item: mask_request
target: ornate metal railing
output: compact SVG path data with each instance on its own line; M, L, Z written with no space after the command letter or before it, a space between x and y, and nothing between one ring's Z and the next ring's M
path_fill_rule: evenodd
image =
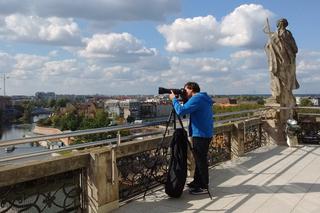
M303 108L299 108L297 109L301 111L297 114L298 123L301 129L298 135L298 139L299 143L303 143L320 144L320 109L318 106L317 108L313 107L307 107Z
M121 201L130 198L134 196L150 189L164 183L166 179L170 156L169 149L169 144L159 147L157 149L149 150L129 156L125 156L117 159L117 165L119 176L119 196Z
M86 201L85 203L86 185L84 179L85 175L84 174L85 170L81 169L56 175L55 175L7 186L0 187L0 212L81 212L81 209L85 209Z
M228 126L223 127L225 128L216 128L216 130L219 129L215 135L214 136L210 145L209 144L208 158L208 162L209 166L213 166L224 161L230 160L231 158L231 131L232 129L230 125Z
M264 145L266 145L267 141L266 142L267 138L266 133L267 132L263 131L261 122L259 123L252 124L250 125L246 125L244 129L244 152L246 153L256 149Z

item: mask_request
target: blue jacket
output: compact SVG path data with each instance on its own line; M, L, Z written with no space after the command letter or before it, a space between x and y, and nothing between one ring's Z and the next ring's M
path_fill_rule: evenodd
M212 107L213 103L211 98L204 92L199 92L194 95L182 106L176 98L173 99L173 106L177 114L182 116L190 113L189 135L193 137L198 137L211 138L213 135L213 111Z

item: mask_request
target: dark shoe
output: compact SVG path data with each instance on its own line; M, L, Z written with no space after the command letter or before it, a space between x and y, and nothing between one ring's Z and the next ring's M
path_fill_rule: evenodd
M191 192L189 193L195 195L208 194L208 190L207 189L199 188L196 188L192 189L188 192Z
M200 186L193 181L189 183L188 182L187 187L189 187L190 189L197 188Z

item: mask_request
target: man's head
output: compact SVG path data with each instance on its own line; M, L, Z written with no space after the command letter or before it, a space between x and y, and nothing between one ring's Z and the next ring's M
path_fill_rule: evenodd
M200 92L200 88L198 84L195 82L187 82L184 87L185 91L186 89L187 97L189 98L193 96L195 94L199 92Z
M278 20L277 23L277 28L282 28L280 27L286 28L288 25L288 21L284 18L282 18Z

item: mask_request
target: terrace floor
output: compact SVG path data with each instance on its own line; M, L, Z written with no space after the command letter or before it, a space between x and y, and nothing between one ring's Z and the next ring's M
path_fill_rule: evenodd
M210 169L210 190L213 197L212 201L207 195L190 195L186 187L181 198L177 199L169 198L164 192L163 186L156 190L151 191L147 194L146 199L138 198L122 206L113 212L162 212L243 212L247 213L254 212L270 212L277 213L276 211L283 213L290 212L320 212L320 146L307 145L296 148L290 148L282 146L270 146L260 148L252 152L241 158L226 162Z

